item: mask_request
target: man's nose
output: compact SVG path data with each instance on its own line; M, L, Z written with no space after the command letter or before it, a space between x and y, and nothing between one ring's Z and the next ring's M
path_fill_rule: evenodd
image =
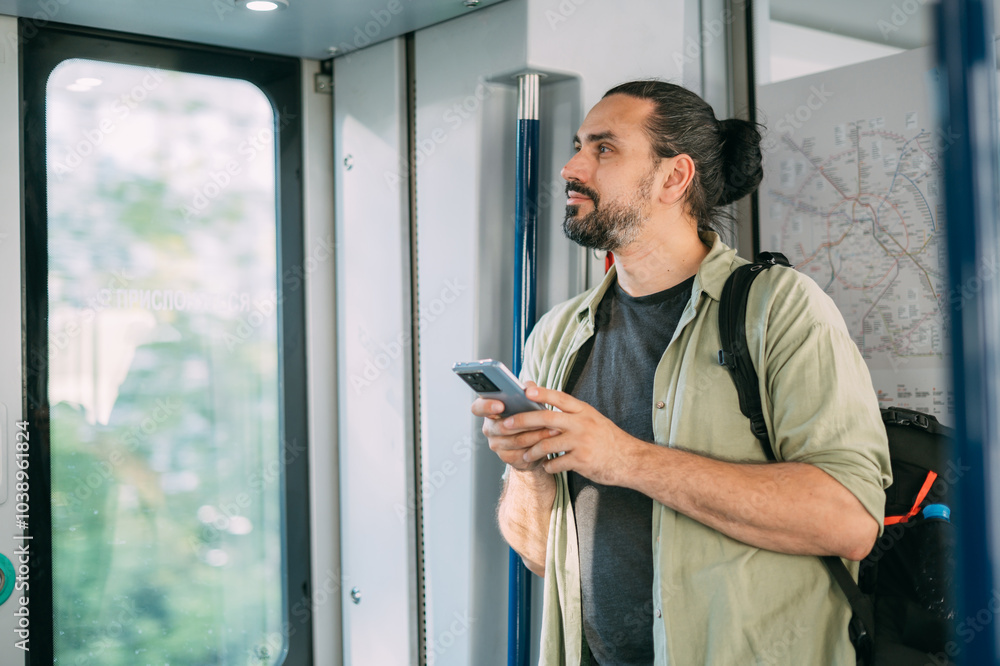
M577 152L562 168L560 174L563 179L567 181L575 181L583 183L587 182L587 175L584 162L585 162L581 152Z

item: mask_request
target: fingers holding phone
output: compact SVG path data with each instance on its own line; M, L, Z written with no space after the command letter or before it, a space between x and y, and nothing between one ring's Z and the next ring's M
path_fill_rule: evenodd
M556 435L558 431L545 428L526 430L514 430L503 427L502 422L484 419L483 432L486 437L491 450L504 462L519 470L529 470L541 467L541 460L525 461L524 454L540 442Z
M498 414L503 418L526 411L543 410L544 406L528 399L525 394L525 387L502 362L488 359L478 361L454 364L452 370L483 399L487 401L498 401L503 404L504 410ZM484 412L483 416L497 415L494 405L490 405L489 410Z
M539 442L558 433L545 428L525 429L508 428L503 425L503 418L526 411L543 410L543 406L528 399L524 393L525 388L502 362L487 360L468 363L456 363L453 369L480 396L472 405L473 415L484 417L483 430L491 449L506 463L523 470L533 469L539 466L538 462L527 462L523 460L523 453Z

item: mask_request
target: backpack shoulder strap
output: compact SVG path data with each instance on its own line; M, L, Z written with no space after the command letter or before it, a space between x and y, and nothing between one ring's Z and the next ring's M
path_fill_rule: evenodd
M731 273L722 292L720 304L719 325L722 348L719 352L719 363L727 367L734 381L739 397L741 412L750 419L752 432L760 442L765 455L770 462L776 460L768 436L758 384L758 378L749 350L746 334L746 314L749 292L754 280L765 270L775 265L790 266L784 254L764 252L759 254L754 263L741 266Z

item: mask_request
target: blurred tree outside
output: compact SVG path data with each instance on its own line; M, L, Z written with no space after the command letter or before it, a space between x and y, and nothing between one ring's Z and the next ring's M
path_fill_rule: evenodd
M278 664L282 655L283 588L281 439L279 431L274 112L264 94L246 81L72 59L58 66L48 81L47 111L50 373L55 663L131 666L135 664Z

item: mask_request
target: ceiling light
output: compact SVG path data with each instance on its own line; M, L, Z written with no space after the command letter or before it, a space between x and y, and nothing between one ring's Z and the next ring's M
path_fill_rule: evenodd
M246 8L253 11L264 12L287 8L289 3L288 0L247 0L244 4Z
M82 77L76 79L73 83L66 86L66 89L75 92L81 92L88 91L95 87L100 85L103 83L102 79L91 77Z

